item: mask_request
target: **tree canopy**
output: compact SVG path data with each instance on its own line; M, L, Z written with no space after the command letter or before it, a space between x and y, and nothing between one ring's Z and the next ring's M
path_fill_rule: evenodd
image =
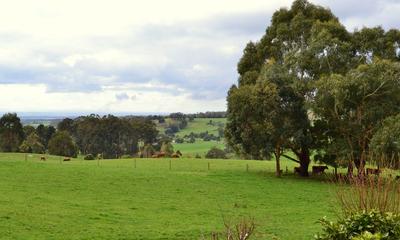
M22 142L24 138L24 134L23 127L19 118L16 113L5 113L0 119L0 147L1 151L8 152L14 152L18 151L19 147Z
M267 149L275 149L267 152L281 155L300 163L300 175L307 176L312 151L328 154L329 143L335 139L336 146L346 155L352 155L351 159L362 172L364 159L361 152L367 151L369 142L375 129L384 118L399 112L395 106L398 97L394 93L397 89L397 66L394 62L399 62L400 31L394 29L386 31L379 27L369 28L348 32L335 15L328 9L312 4L305 0L295 0L290 9L283 8L275 12L263 37L257 42L250 42L243 51L243 55L238 64L239 77L237 86L233 86L228 93L228 121L225 135L230 146L241 154L246 154L258 159L267 159L269 154L259 154ZM333 130L334 126L329 115L324 112L332 109L330 105L322 100L324 95L332 93L334 88L339 93L334 95L335 101L341 101L339 97L348 97L348 104L356 98L362 109L371 106L371 110L363 109L369 120L359 122L359 129L372 128L371 132L358 132L358 136L367 134L362 148L351 148L343 140L341 135ZM262 84L273 86L269 91L276 92L276 101L265 100L270 93L263 93L267 96L260 96L251 88L258 88ZM358 98L369 94L379 94L386 99L379 99L375 96L367 96L367 103ZM253 104L255 110L249 112L245 102ZM286 150L293 152L296 159L285 154ZM354 118L348 116L346 122L351 125ZM373 127L369 126L373 117L376 121ZM353 112L350 108L344 106L343 111ZM329 133L324 132L324 127L331 128ZM383 103L390 104L386 107L379 108ZM245 113L247 119L239 118ZM353 141L352 145L363 145ZM384 91L392 87L390 92ZM378 110L373 115L373 109ZM372 92L377 89L377 93ZM277 173L279 168L277 163Z

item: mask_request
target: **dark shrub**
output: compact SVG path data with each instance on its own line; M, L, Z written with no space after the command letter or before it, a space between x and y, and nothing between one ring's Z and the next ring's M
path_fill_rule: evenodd
M225 159L227 158L226 155L225 151L222 150L216 147L214 147L210 149L207 153L205 157L207 158L214 159Z
M84 159L85 160L95 160L95 157L91 154L89 154L85 156Z

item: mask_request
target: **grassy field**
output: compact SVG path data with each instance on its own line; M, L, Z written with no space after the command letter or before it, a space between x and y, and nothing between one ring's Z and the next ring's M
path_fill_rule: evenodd
M198 154L202 157L206 154L208 150L209 150L213 147L217 147L223 150L225 146L223 141L208 141L196 140L196 142L194 143L179 143L181 144L175 143L173 145L175 150L177 150L181 151L184 157L195 157L197 153Z
M224 118L195 118L193 121L189 122L187 127L179 131L176 135L182 137L185 135L187 135L191 133L189 132L198 133L207 131L211 134L215 134L213 135L218 136L218 126L216 126L208 125L209 121L211 121L215 123L226 123L226 119Z
M174 149L182 152L184 157L194 157L198 154L203 157L212 147L217 147L221 149L225 149L225 144L223 140L219 141L204 141L200 139L196 139L196 143L174 143ZM192 132L194 133L198 133L207 131L211 134L218 136L218 126L214 126L206 124L211 120L215 123L226 123L226 118L196 118L192 121L188 122L188 126L184 129L180 130L175 136L182 137L188 135Z
M332 187L326 183L311 179L301 179L290 174L285 175L280 179L273 176L274 162L259 161L186 159L171 160L171 170L169 159L136 159L90 161L76 160L61 163L59 157L48 157L46 162L39 161L39 156L30 154L25 161L25 154L0 154L0 239L200 239L202 235L223 229L223 218L233 220L242 216L253 217L257 223L257 234L255 239L271 239L294 240L312 239L313 234L321 229L316 220L324 216L334 217L334 208L332 202ZM292 163L283 161L283 169L287 166L292 169Z

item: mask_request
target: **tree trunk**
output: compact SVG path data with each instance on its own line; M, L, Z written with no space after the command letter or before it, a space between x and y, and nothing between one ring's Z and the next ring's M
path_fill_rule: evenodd
M309 150L307 149L302 149L301 152L296 156L299 158L300 164L300 176L304 177L308 177L309 176L308 169L310 162L310 157Z
M276 164L276 175L277 177L281 177L281 173L280 162L280 154L276 154L275 152Z
M354 169L353 165L353 161L351 160L349 160L348 167L348 169L347 174L349 178L352 178L353 176L353 167Z

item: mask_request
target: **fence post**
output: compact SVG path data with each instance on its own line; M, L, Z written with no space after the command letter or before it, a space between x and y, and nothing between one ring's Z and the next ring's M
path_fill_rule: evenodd
M25 162L27 162L27 153L25 153Z
M246 164L246 171L249 172L249 166L250 165Z
M137 166L136 159L134 159L134 168L136 169Z
M208 162L208 170L210 170L210 162Z
M62 156L59 157L60 164L62 164Z
M170 158L169 165L169 170L172 170L172 160Z

